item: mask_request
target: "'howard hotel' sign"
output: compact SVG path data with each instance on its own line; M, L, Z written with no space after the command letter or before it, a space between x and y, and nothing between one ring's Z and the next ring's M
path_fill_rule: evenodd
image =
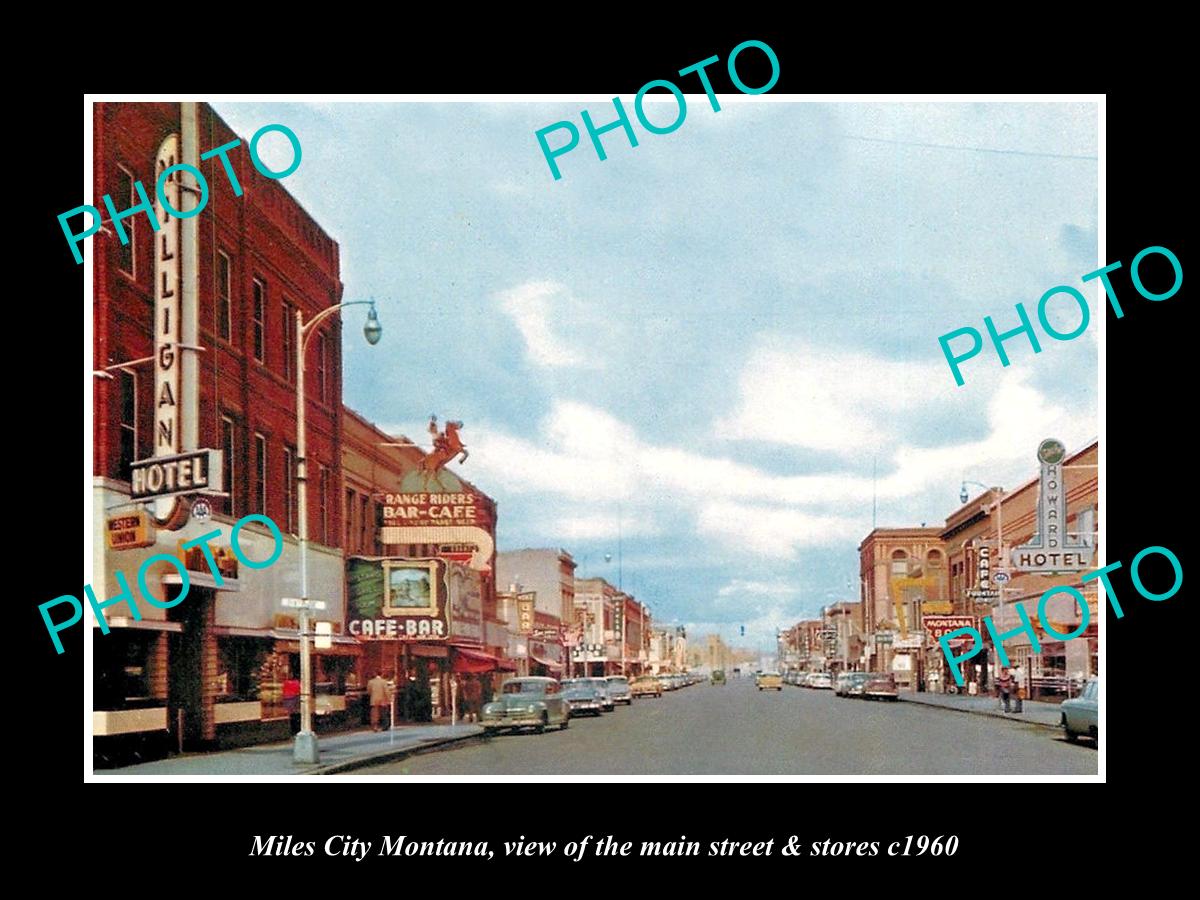
M1046 574L1081 571L1089 569L1094 550L1090 534L1077 535L1073 541L1066 531L1067 513L1066 492L1061 463L1066 454L1064 444L1054 439L1045 439L1039 446L1037 454L1041 466L1036 531L1029 543L1009 549L1009 564L1012 569L1033 574Z

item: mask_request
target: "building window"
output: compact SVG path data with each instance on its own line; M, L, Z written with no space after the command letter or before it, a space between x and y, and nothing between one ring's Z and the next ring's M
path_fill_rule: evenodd
M284 462L284 501L286 525L285 530L292 535L297 532L296 522L296 460L294 448L285 445L283 454Z
M255 360L261 363L265 361L265 315L266 297L265 286L259 279L254 279L252 285L252 325L253 329L252 348Z
M217 299L217 324L219 337L226 341L231 340L231 265L229 257L223 251L217 251L216 287Z
M131 216L121 221L128 238L128 244L121 245L119 238L115 241L117 249L117 263L119 270L132 277L136 276L136 233L137 216ZM124 198L129 201L123 209L128 209L139 202L133 186L135 180L132 174L123 167L118 165L116 175L116 185L111 195L119 199Z
M318 399L323 403L328 403L327 384L327 344L326 337L323 333L317 335L317 377Z
M120 417L119 421L120 439L119 478L126 481L131 480L131 464L137 459L137 379L135 373L121 369L118 374Z
M353 490L348 488L345 492L344 528L345 534L344 547L348 553L353 546L353 534L352 521L356 512L355 493Z
M237 516L234 487L235 483L234 475L236 455L236 430L234 421L227 417L222 417L221 424L221 447L223 455L223 471L222 490L227 495L225 499L225 508L228 515Z
M368 554L373 550L371 539L370 501L367 494L361 495L361 537L359 547L361 553Z
M331 546L329 527L330 523L329 508L329 469L322 465L319 474L319 498L320 510L321 542L327 546Z
M906 576L908 572L908 557L904 550L896 549L891 555L892 562L891 565L891 571L893 576Z
M943 556L940 550L932 549L927 553L926 560L929 566L935 568L943 566Z
M263 514L267 512L266 490L267 480L267 445L266 438L261 434L256 433L254 437L255 448L254 455L254 496L255 512Z
M293 378L293 357L295 352L294 343L295 317L295 307L285 301L282 307L281 333L282 337L281 345L283 357L282 364L282 370L285 380L290 383Z

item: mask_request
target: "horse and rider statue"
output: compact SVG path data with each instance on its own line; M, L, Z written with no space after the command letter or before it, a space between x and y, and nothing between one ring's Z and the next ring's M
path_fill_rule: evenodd
M462 421L447 421L443 431L439 432L436 415L431 415L428 428L433 440L433 450L422 459L421 468L426 472L435 473L457 457L459 462L465 462L469 455L459 436L459 431L464 427Z

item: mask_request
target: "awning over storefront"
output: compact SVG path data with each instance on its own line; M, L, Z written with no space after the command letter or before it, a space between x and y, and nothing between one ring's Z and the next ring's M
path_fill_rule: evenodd
M563 665L559 662L554 661L537 655L531 654L530 659L539 664L557 672L561 672L563 669Z
M411 642L407 644L409 654L414 657L437 658L449 658L449 648L445 645L437 645L425 643Z
M147 619L138 620L122 616L113 616L106 619L107 625L111 628L125 628L174 632L183 632L183 624L179 622ZM99 623L93 620L94 627L99 628Z
M329 636L332 646L324 649L315 648L315 641L310 643L311 653L330 656L359 656L363 654L362 644L353 638L345 635L334 634ZM266 633L262 635L277 640L276 649L285 652L300 652L299 632L295 629L272 628L262 630ZM239 631L252 631L252 629L239 629Z
M457 673L475 674L495 671L500 668L503 661L492 655L476 650L472 650L456 647L454 656L453 671Z

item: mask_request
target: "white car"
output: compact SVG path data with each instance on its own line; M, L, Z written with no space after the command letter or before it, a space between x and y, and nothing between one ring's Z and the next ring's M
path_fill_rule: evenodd
M827 672L816 672L811 674L809 683L809 687L821 689L833 689L833 683L831 674Z

